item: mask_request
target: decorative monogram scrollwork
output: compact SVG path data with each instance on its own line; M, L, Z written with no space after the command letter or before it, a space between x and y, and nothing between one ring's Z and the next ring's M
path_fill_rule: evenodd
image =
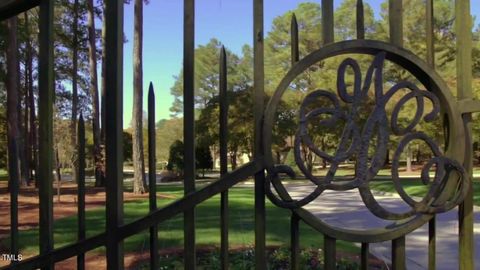
M458 161L444 154L436 143L424 133L415 129L422 121L429 122L439 118L441 102L433 92L419 89L417 85L408 81L399 81L385 91L383 76L386 52L380 50L375 56L363 79L360 65L353 58L347 58L339 65L337 73L337 93L325 90L315 90L305 97L299 109L299 124L293 145L295 162L302 174L316 186L310 193L300 199L293 199L281 181L280 174L295 178L294 170L286 165L272 165L267 168L266 193L270 200L278 206L291 209L297 209L309 203L321 195L324 190L342 191L358 188L363 201L368 209L375 215L383 219L392 220L406 219L419 214L433 214L447 211L461 203L468 190L468 184L464 169ZM399 174L399 160L407 145L415 140L421 141L429 147L433 157L423 166L420 179L425 185L429 184L429 190L421 200L417 201L406 193L401 184ZM392 182L401 198L411 207L405 213L395 213L383 208L370 191L369 183L385 165L391 135L401 137L393 156L391 171ZM327 128L333 128L343 125L343 129L339 138L339 142L333 154L316 146L309 130L309 125ZM319 157L328 162L330 166L324 178L316 176L307 169L301 151L306 148ZM355 173L353 177L340 181L335 180L339 166L347 160L355 160ZM399 116L402 109L412 101L417 106L413 116L406 124L399 125ZM375 101L371 111L363 121L359 120L360 110L369 98L369 92L372 87L374 92L370 96ZM391 112L387 115L387 103L392 102L392 98L401 91L406 92L393 106ZM348 92L346 78L347 70L351 70L353 74L352 90ZM373 156L369 151L374 137L376 141ZM434 170L433 180L428 174ZM425 113L427 107L432 109ZM445 188L452 185L456 188ZM427 101L432 105L426 106ZM317 106L325 103L329 105Z

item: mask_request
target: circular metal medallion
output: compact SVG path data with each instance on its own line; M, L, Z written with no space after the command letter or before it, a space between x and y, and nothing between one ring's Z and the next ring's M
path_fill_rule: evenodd
M384 42L365 40L354 40L330 44L310 54L294 65L280 83L266 108L263 125L264 151L267 169L266 194L275 205L295 211L303 220L315 228L338 239L362 242L376 242L394 239L419 227L429 220L433 214L448 211L462 202L469 188L463 167L465 148L465 134L462 120L454 98L440 76L423 61L409 51ZM296 165L301 173L316 186L309 193L299 199L293 199L282 182L280 175L285 174L294 177L293 169L287 165L275 164L272 154L272 134L276 120L277 109L284 93L293 81L306 70L319 62L332 57L347 54L361 54L374 56L363 78L360 66L354 58L347 58L342 61L337 71L336 93L321 89L310 92L303 100L298 111L298 125L293 147ZM344 191L358 189L363 202L370 212L381 219L394 221L391 225L381 228L361 230L353 230L329 225L302 207L319 197L324 190ZM407 145L414 140L423 141L430 149L433 157L423 166L420 178L424 184L429 184L429 190L419 202L408 195L401 185L399 174L399 160ZM391 134L401 138L393 155L391 170L391 177L396 190L404 202L409 205L409 210L403 213L391 212L375 199L368 184L385 164ZM320 127L330 128L344 122L336 151L332 154L316 146L308 128L319 115L321 120L314 123ZM424 133L415 129L421 121L430 122L443 116L448 127L446 143L449 147L444 153L435 142ZM390 88L384 90L383 73L386 59L411 73L426 90L422 90L415 83L408 81L395 82ZM316 176L306 168L301 152L302 148L307 148L312 153L328 162L330 166L324 178ZM340 164L353 159L355 163L355 175L345 181L336 181L336 174ZM400 112L407 102L415 102L416 109L411 120L402 126L397 123ZM372 88L374 104L365 121L359 122L357 115ZM390 114L387 114L386 105L400 90L408 92L398 100ZM353 72L353 91L347 91L345 76L348 68ZM373 154L368 152L373 138L375 138L375 149ZM327 102L329 106L317 106L319 98ZM428 172L434 169L434 176L431 180ZM427 99L431 106L425 106Z

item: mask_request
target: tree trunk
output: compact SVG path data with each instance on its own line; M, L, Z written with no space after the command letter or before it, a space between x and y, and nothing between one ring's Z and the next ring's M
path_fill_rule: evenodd
M407 149L407 154L406 167L406 171L408 172L412 172L412 152L410 147L408 144Z
M7 93L7 131L8 153L8 172L9 180L8 184L9 190L16 189L13 185L18 187L19 173L19 153L18 142L19 138L18 115L18 111L17 107L19 100L18 73L18 60L17 27L17 18L12 16L8 21L7 61L7 79L6 83Z
M25 142L26 138L25 129L28 127L24 125L22 117L24 115L28 114L26 110L23 115L22 114L22 102L20 96L27 91L21 92L22 89L20 81L20 64L17 59L17 67L16 65L17 73L17 89L19 97L17 105L18 117L17 119L18 123L18 148L19 154L20 176L20 185L27 185L28 175L28 169L27 158L25 150L26 143ZM25 101L25 98L22 100ZM18 47L18 42L17 45ZM26 105L25 108L26 109Z
M106 157L105 148L105 144L106 112L106 49L106 44L105 40L106 36L106 24L105 5L105 1L103 1L103 8L102 31L102 54L101 59L102 63L101 76L101 111L100 118L101 124L100 137L101 143L102 157ZM103 158L102 166L104 169L106 165L105 158ZM105 173L104 176L105 178Z
M29 87L28 77L27 62L27 58L25 63L24 78L24 100L23 104L24 104L23 138L24 143L23 146L23 164L25 179L25 184L29 185L31 178L31 142L29 134L29 114L30 110L29 101L29 91L28 87Z
M143 149L143 71L143 57L142 53L143 41L143 0L135 0L134 11L134 41L133 54L134 78L133 117L132 115L133 123L133 155L134 175L133 190L136 194L145 192L144 160Z
M390 164L390 149L387 148L386 157L385 164L388 165Z
M58 150L58 146L56 147L55 148L55 165L56 173L57 191L57 199L59 203L61 200L61 172L59 156Z
M236 169L237 167L237 151L232 151L231 158L231 166L232 171Z
M29 119L30 143L31 148L29 156L31 158L30 167L31 172L30 175L30 181L35 181L35 186L39 185L38 184L36 178L38 163L37 165L38 160L37 133L35 109L35 100L33 86L33 59L32 46L30 37L29 24L29 19L28 12L25 12L25 26L27 30L26 51L26 66L28 82L28 87L27 85L29 100L29 111L30 115Z
M87 0L88 12L88 24L89 46L89 62L90 84L90 94L92 97L92 106L93 114L92 127L93 133L94 153L93 153L95 168L95 186L98 187L105 185L104 177L105 175L103 170L100 141L101 141L100 136L99 101L97 69L95 26L94 7L93 0Z
M72 103L71 126L71 145L73 146L72 167L72 177L74 182L77 183L78 162L77 151L76 126L77 128L78 102L78 35L79 5L79 0L75 0L73 8L74 17L72 26L73 34L72 50L73 54L72 59Z
M281 155L280 151L276 151L276 163L279 164L281 163Z

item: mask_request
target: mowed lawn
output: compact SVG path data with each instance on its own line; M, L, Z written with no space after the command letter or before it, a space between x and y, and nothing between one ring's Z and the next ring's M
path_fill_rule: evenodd
M420 179L410 179L402 179L400 180L403 187L407 194L411 196L423 197L426 193L428 189L428 185L423 185ZM370 186L373 190L386 192L393 193L397 193L391 180L382 181L378 180L379 181L371 181ZM473 181L473 189L474 204L480 207L480 181L477 179Z
M254 247L254 197L253 188L236 187L229 190L229 239L231 247ZM196 241L198 245L219 246L220 240L220 196L217 195L199 205L196 209ZM267 226L266 238L268 246L288 246L290 239L290 222L291 212L287 210L276 207L266 200L266 212ZM160 248L183 248L183 215L181 214L170 220L159 224L159 240ZM76 241L77 233L77 219L75 215L56 220L54 224L54 235L55 249ZM102 233L105 228L105 207L89 210L86 212L87 237ZM38 254L38 228L20 232L20 249L22 254L27 255ZM323 248L323 236L306 225L301 223L300 230L300 243L303 248ZM128 223L148 213L148 200L124 203L124 211L125 223ZM149 235L147 230L143 233L127 238L124 242L126 252L135 252L148 251ZM179 186L162 186L157 188L158 195L168 195L176 198L167 199L163 198L157 201L159 208L183 196L183 189ZM351 243L337 241L337 247L340 251L359 254L359 248ZM93 252L103 252L105 248L101 247ZM5 239L3 244L8 245L9 240Z

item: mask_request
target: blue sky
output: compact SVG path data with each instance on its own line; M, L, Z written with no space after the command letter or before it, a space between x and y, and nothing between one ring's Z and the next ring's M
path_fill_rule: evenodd
M144 108L147 109L147 92L149 81L153 82L156 94L156 119L169 118L169 111L173 98L170 94L170 89L174 81L173 76L178 74L182 66L183 43L183 0L150 0L149 4L144 7ZM207 43L213 37L217 38L227 47L239 55L244 44L252 44L253 10L252 11L253 0L196 0L196 31L195 42L196 46ZM125 13L124 30L128 41L124 46L124 128L129 127L132 114L133 72L132 60L133 48L133 4L125 6ZM265 10L265 30L269 31L273 18L295 8L303 0L264 0ZM377 15L380 8L380 4L383 0L366 1L374 10ZM480 16L480 5L474 4L476 0L472 1L472 12L478 19ZM335 0L335 7L340 4L343 0Z

